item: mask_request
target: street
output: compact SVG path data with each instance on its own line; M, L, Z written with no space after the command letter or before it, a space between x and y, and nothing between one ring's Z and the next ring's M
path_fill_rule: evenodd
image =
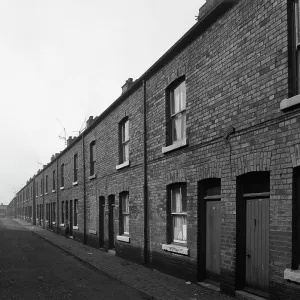
M86 265L81 262L73 256L45 241L17 223L13 220L6 218L0 218L0 300L20 299L24 300L29 299L103 299L151 299L150 297L123 283L110 277L101 271L97 271Z

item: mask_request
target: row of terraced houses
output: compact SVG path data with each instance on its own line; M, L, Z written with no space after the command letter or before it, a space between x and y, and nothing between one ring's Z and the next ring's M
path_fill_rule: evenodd
M10 204L10 214L16 218L23 218L36 225L63 235L66 218L70 224L70 234L74 239L97 248L114 251L117 255L195 282L208 282L219 286L222 292L230 294L249 293L272 299L300 299L300 134L300 112L299 5L297 0L209 0L200 8L197 23L137 80L128 79L122 89L122 94L99 116L88 120L86 129L76 138L69 137L67 148L52 157L50 162L29 179Z

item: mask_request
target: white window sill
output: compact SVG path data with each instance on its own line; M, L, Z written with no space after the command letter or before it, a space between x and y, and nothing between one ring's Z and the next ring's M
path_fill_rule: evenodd
M52 193L55 193L56 191L57 190L52 190Z
M47 191L45 194L46 195L48 195Z
M50 221L46 220L46 224L47 223Z
M78 185L78 181L74 182L71 184L74 186Z
M97 231L95 230L89 230L89 233L95 235L97 235Z
M59 188L61 189L59 190L64 190L65 189L64 186Z
M280 109L283 110L289 108L290 108L299 104L300 104L300 94L295 96L294 96L290 98L282 100L280 103Z
M179 254L188 256L189 254L189 249L187 247L171 244L162 244L162 249L165 251Z
M164 154L174 150L185 146L188 145L188 139L186 138L184 139L183 139L174 143L173 144L162 148L162 153Z
M53 225L56 225L56 222L52 222Z
M77 230L78 232L79 228L78 226L77 226L73 226L73 230Z
M39 196L42 197L44 195L42 194Z
M116 166L117 171L118 170L121 169L130 165L130 161L128 161L130 160L126 161L123 163Z
M289 280L295 282L300 283L300 270L296 270L286 269L284 271L284 278L285 280Z
M121 235L117 235L117 240L120 241L128 243L130 243L130 237L129 236Z
M38 196L35 197L38 198ZM23 203L22 201L21 203Z
M60 227L65 227L65 224L60 224Z
M89 180L91 180L96 178L96 174L91 175L89 176Z

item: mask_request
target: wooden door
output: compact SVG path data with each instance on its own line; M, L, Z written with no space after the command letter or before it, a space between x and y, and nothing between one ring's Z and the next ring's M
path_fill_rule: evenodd
M109 199L109 234L109 249L114 249L115 247L115 242L114 223L114 209L115 203L114 196L110 196Z
M215 281L219 281L220 273L220 253L221 231L221 200L215 200L213 201L206 201L206 278Z
M246 277L245 275L246 283L246 290L247 288L254 293L257 291L268 292L269 280L269 198L257 198L255 199L247 199L246 202Z
M74 201L70 200L70 214L69 212L70 217L70 221L69 228L70 226L69 233L70 231L70 236L73 236L73 202Z

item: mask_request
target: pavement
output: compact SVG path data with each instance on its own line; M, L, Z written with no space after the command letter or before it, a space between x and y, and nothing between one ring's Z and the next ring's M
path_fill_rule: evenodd
M233 300L233 298L215 291L196 284L191 283L146 267L142 265L131 262L115 255L83 244L50 231L31 224L21 219L13 219L25 228L45 240L77 258L81 261L106 274L139 291L148 295L153 300L229 300Z

